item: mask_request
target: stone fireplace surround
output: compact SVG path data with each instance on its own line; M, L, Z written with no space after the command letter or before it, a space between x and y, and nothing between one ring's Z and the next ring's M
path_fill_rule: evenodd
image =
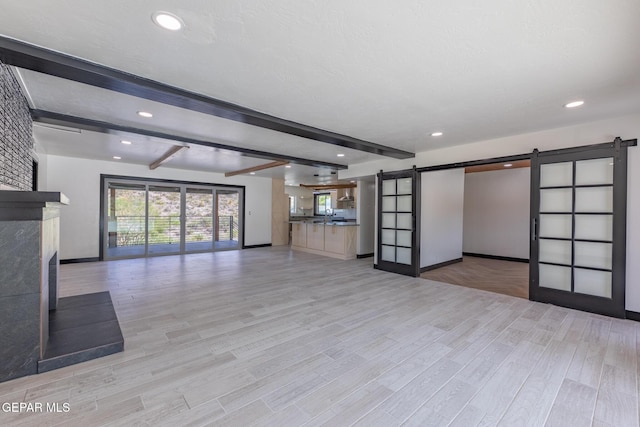
M0 191L0 382L77 363L124 350L124 342L109 292L104 292L58 299L59 241L59 227L60 207L68 204L69 200L64 194L57 192Z

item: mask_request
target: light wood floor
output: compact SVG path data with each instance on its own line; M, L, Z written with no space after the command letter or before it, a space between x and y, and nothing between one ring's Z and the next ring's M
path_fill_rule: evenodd
M463 261L422 273L421 277L426 279L504 294L529 299L529 264L525 263L499 260L470 256L464 256Z
M489 426L638 426L638 388L640 341L640 323L603 317L483 291L372 270L371 259L342 261L289 250L282 247L217 253L61 266L62 296L105 290L111 291L125 338L125 352L66 368L0 384L0 402L69 402L69 413L0 414L0 425L55 425L90 426L100 425L331 426Z

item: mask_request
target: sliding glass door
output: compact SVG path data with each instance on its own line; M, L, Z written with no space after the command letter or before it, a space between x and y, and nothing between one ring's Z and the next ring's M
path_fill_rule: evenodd
M149 185L148 190L147 241L148 252L150 255L159 254L176 254L181 252L181 187Z
M219 249L231 249L238 248L239 244L239 207L240 195L238 191L232 190L219 190L216 192L217 196L216 223L215 246Z
M103 186L102 259L115 259L236 249L241 248L243 228L242 216L243 188L230 188L215 186L157 182L143 180L110 178L103 180Z
M106 249L106 254L109 258L120 257L129 257L144 256L146 252L146 185L114 182L109 184L107 191L105 192L107 213Z
M194 188L190 187L186 189L185 212L185 251L190 252L209 251L213 249L214 196L214 190L210 188Z

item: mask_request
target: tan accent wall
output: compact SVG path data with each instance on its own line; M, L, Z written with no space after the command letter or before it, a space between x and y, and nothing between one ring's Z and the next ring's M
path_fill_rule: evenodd
M287 245L289 240L289 226L288 222L289 216L289 201L285 191L284 179L272 178L272 245L274 246Z

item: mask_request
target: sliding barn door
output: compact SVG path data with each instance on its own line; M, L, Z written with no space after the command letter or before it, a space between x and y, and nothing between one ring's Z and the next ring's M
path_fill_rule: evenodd
M377 262L376 268L383 270L415 277L419 275L419 236L417 219L418 215L420 187L420 176L415 170L392 173L378 173L378 229Z
M625 311L626 212L627 178L627 145L618 138L614 143L547 152L534 152L531 168L532 175L530 289L530 299L538 301L616 317L624 317Z

